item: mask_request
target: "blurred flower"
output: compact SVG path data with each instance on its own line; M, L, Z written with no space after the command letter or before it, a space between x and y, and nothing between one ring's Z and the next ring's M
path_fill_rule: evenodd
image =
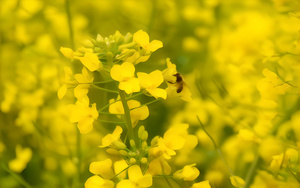
M211 188L211 187L208 180L204 181L203 181L196 183L194 183L191 188Z
M32 156L32 151L31 149L27 147L28 148L24 148L20 145L17 145L15 149L16 153L16 158L10 161L8 165L10 169L11 170L18 173L22 172L26 167L29 161L31 160Z

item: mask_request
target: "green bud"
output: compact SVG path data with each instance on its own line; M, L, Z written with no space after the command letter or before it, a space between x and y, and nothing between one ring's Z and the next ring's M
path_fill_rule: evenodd
M96 39L97 43L102 43L104 41L103 37L99 34L98 34Z
M90 39L90 41L93 45L93 46L97 45L97 44L96 40L92 39Z
M142 135L145 130L144 126L143 125L139 127L138 133L138 137L141 138L142 138Z
M148 145L146 141L143 141L142 144L142 149L146 150L148 147Z
M131 164L135 164L136 163L136 159L134 158L130 158L129 163Z
M113 53L111 52L107 52L106 54L106 58L108 62L112 62L113 57Z
M84 41L83 41L82 45L87 48L93 48L94 46L94 44L90 41L92 40L86 40Z
M111 148L109 148L105 151L109 154L114 155L119 155L119 151L115 149Z
M148 132L146 131L144 131L141 137L142 140L145 141L148 139Z
M134 148L136 147L136 145L134 141L134 140L131 139L130 142L130 146Z
M125 149L126 147L126 146L123 142L119 141L116 141L112 143L112 146L116 147L115 148L120 150L121 149Z
M146 164L148 161L148 159L144 157L140 160L141 163Z
M151 142L151 146L156 146L158 142L159 136L155 136L152 140Z
M128 156L133 157L137 156L136 155L136 153L131 151L128 153Z
M128 155L127 151L123 150L119 150L118 152L123 156L127 156Z

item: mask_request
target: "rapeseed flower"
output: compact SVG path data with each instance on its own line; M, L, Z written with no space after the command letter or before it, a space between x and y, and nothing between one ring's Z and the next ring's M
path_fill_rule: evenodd
M158 49L163 47L163 43L162 42L158 40L154 40L150 42L149 40L149 36L145 31L141 30L138 30L133 36L133 41L143 48L146 52L153 52L157 50Z
M71 109L70 122L73 123L77 123L77 126L80 132L80 133L84 134L89 132L93 129L93 125L94 121L98 118L98 112L96 108L96 103L92 104L92 107L89 107L89 98L86 96L76 101L75 105L70 105Z
M152 176L149 174L145 174L144 176L139 166L138 165L134 165L128 168L128 179L124 179L119 182L116 187L119 188L127 187L131 188L142 188L151 187L152 185Z
M124 90L127 94L131 94L131 93L140 91L140 87L138 79L134 77L135 69L135 68L133 64L129 62L124 62L123 64L119 65L114 65L111 70L110 73L111 76L113 80L119 81L119 88L120 90Z
M157 98L161 98L165 99L167 98L167 94L166 90L157 87L160 86L163 82L163 76L161 71L157 70L155 70L149 74L141 72L138 72L137 74L140 84L141 88L145 89L148 92L154 97Z

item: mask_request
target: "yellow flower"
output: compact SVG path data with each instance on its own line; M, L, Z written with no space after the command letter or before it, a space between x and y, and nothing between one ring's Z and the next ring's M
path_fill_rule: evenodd
M166 99L167 95L167 93L164 89L158 88L157 87L164 81L163 76L161 71L157 70L155 70L149 74L141 72L139 72L137 73L140 84L142 88L146 89L153 97L157 98L161 97L160 98Z
M59 89L57 94L59 99L62 99L65 95L67 91L68 87L66 86L69 84L77 84L77 83L73 78L72 80L73 73L70 67L64 67L64 71L65 75L64 77L64 81L63 81L64 83Z
M109 158L102 161L92 162L89 167L89 171L94 174L96 175L100 175L103 178L107 179L111 179L114 175L112 167L112 162Z
M131 122L132 120L133 127L135 127L139 120L145 120L149 115L149 110L147 106L143 106L139 108L136 108L140 106L141 106L140 102L135 100L128 100L127 103L130 110ZM113 114L124 114L123 103L120 101L114 103L109 106L109 112ZM111 102L110 103L114 102L114 99L113 99L109 101Z
M169 98L170 97L179 97L183 100L189 102L191 102L192 101L191 94L190 90L185 83L181 74L178 73L176 69L176 65L171 63L170 58L168 58L166 59L167 63L167 70L166 68L163 72L164 80L167 82L168 86L166 89Z
M199 175L200 174L199 170L194 166L197 164L190 164L192 165L187 165L182 169L177 171L173 174L174 178L179 179L183 179L185 181L192 181L196 179Z
M121 65L114 65L111 70L110 73L110 74L112 78L113 79L120 82L119 84L119 88L120 90L124 90L127 94L131 94L131 93L140 91L140 87L138 79L134 77L135 68L133 64L129 62L125 62Z
M122 180L117 184L117 188L138 188L144 188L152 186L152 176L149 174L143 175L143 174L139 166L137 165L132 165L128 170L128 177L129 179Z
M270 165L270 169L274 171L278 171L280 168L282 164L284 155L283 154L283 153L279 155L276 155L272 157L273 159Z
M270 100L274 100L279 96L277 95L282 95L286 93L291 87L291 86L284 82L273 72L268 69L264 69L263 71L263 75L266 76L258 82L257 87L263 99Z
M176 75L178 73L176 67L176 65L172 63L171 64L170 58L167 58L166 60L167 64L167 68L165 70L164 69L162 73L163 73L164 80L168 82L175 83L176 81L176 77L173 75Z
M169 159L176 154L175 150L177 150L181 149L187 144L188 147L194 147L198 144L197 138L196 136L188 134L187 130L189 126L188 124L178 124L168 129L165 133L163 137L164 138L158 137L156 137L152 140L151 145L153 146L149 151L151 155L158 156L162 155L167 159ZM185 142L189 141L189 143Z
M80 132L80 133L84 134L90 132L93 128L93 123L98 117L98 112L96 108L96 103L92 104L92 107L89 107L89 98L86 96L76 101L75 105L71 105L71 111L70 122L73 123L78 123L77 126Z
M77 85L74 89L74 95L77 99L81 99L82 97L86 96L88 92L88 88L90 87L90 83L92 83L94 79L93 73L86 69L88 68L83 67L82 72L82 74L77 74L74 76L76 81L78 82L78 87Z
M117 126L112 134L108 134L104 137L102 139L102 145L99 147L105 147L109 146L114 142L119 140L120 136L123 131L123 129L119 126Z
M97 70L103 67L103 66L100 60L99 60L97 55L93 53L89 52L86 52L84 55L84 57L80 57L79 59L85 67L86 67L92 72Z
M162 156L160 156L154 159L149 163L149 167L147 171L147 173L151 174L152 176L159 175L169 175L171 172L171 168L164 157Z
M194 183L191 188L211 188L211 187L208 180L204 181L203 181L196 183Z
M85 182L85 188L101 188L99 187L106 188L114 188L114 183L113 181L104 179L99 176L95 175L91 177Z
M22 172L26 167L29 161L31 160L32 156L32 150L29 148L24 148L20 145L17 145L15 149L16 151L16 158L10 161L8 165L10 170L11 170L18 173Z
M154 40L150 42L149 41L149 36L145 31L141 30L138 30L133 36L133 41L135 42L140 46L147 51L152 52L153 52L162 47L164 47L163 46L162 42L158 40Z

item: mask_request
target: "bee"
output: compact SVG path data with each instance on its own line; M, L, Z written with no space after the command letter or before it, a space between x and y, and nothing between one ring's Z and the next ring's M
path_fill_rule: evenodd
M182 77L179 73L175 73L177 74L172 75L176 77L176 81L173 83L169 81L168 82L172 84L176 84L177 89L176 92L178 93L182 92L183 89L185 84Z

